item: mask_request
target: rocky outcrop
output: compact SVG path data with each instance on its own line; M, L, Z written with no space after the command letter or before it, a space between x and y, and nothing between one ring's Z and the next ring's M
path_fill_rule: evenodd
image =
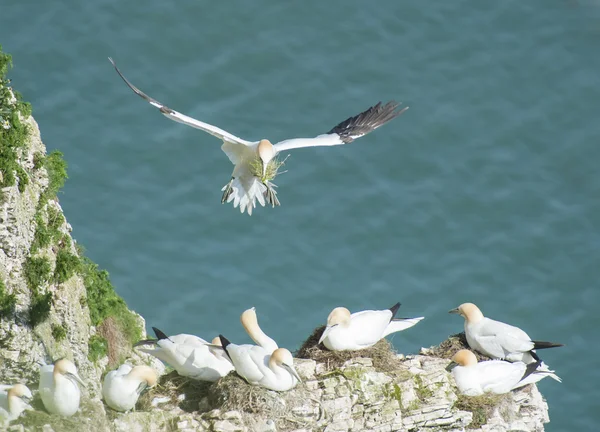
M369 358L352 358L335 366L322 360L296 359L296 367L304 382L290 392L278 393L250 386L233 373L214 384L194 382L171 373L163 376L160 385L142 397L135 412L117 413L107 408L101 400L100 386L103 373L125 360L133 364L150 363L164 374L164 367L155 361L130 351L133 342L144 336L144 320L129 310L110 285L107 274L83 256L71 233L56 196L66 176L65 165L59 153L47 155L37 125L0 77L0 232L0 383L24 382L36 393L40 365L66 356L74 361L87 384L80 411L73 417L63 418L46 414L38 397L34 403L35 409L8 426L13 431L207 431L396 431L439 430L458 431L467 428L484 431L541 431L548 420L547 405L534 385L501 397L474 400L459 396L446 367L448 360L422 355L394 358L394 367L382 369ZM0 75L4 72L2 54L0 50Z

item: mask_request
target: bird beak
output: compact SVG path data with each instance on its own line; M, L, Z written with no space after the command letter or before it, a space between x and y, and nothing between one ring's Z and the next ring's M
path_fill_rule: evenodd
M21 398L25 403L29 405L29 404L32 400L32 398L27 396L21 396Z
M318 344L321 344L326 337L327 337L330 332L335 326L330 326L326 327L321 336L318 342Z
M451 361L445 369L446 371L451 372L457 365L458 367L458 363Z
M454 308L456 309L449 310L448 313L455 314L460 314L459 308Z
M71 373L67 373L66 376L70 379L74 380L80 384L83 388L87 388L86 384L83 381L75 372L75 374Z
M282 366L291 374L292 374L301 384L302 380L293 366L283 363Z

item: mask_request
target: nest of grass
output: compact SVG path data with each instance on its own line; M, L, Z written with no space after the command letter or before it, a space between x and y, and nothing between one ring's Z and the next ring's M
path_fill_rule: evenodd
M249 165L250 171L252 175L260 179L264 183L273 180L278 174L280 168L284 165L287 158L280 160L276 157L270 160L266 168L265 174L263 176L263 163L259 156L251 161Z
M402 367L402 360L399 359L397 353L386 339L381 340L371 347L362 350L352 351L333 351L329 350L322 344L317 344L326 326L323 325L315 329L302 345L296 353L296 357L315 360L316 362L325 364L328 372L340 367L349 360L357 358L368 358L372 359L374 368L381 372L391 372L396 371Z
M249 384L236 373L233 371L226 376L211 385L208 399L211 406L218 407L223 411L235 410L247 413L258 414L269 417L276 418L283 416L288 411L288 407L282 403L281 397L277 393L258 386L254 386Z
M428 349L422 350L421 354L423 355L437 357L451 360L455 353L462 349L467 349L472 351L475 355L478 361L490 360L490 358L477 352L469 347L464 331L456 334L449 336L448 339L444 341L437 346L432 347Z
M195 380L188 377L180 376L175 370L169 373L160 377L158 384L141 395L136 406L136 411L148 411L152 410L152 400L157 397L167 397L171 400L164 403L177 406L187 412L197 412L201 401L209 395L210 389L213 383L209 382ZM185 397L180 399L181 394Z
M508 394L486 394L479 396L466 396L458 393L458 398L452 407L464 411L470 411L473 415L472 422L467 427L467 429L478 429L483 425L485 425L496 407L503 401L510 397Z

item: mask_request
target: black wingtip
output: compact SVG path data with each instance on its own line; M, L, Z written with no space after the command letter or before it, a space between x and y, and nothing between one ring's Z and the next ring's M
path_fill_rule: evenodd
M402 303L398 302L396 304L389 308L389 309L392 313L392 318L393 320L395 316L401 306L401 304Z
M169 338L164 332L163 332L157 328L156 327L152 327L153 330L158 340L170 339Z
M522 378L521 377L521 381L530 375L536 372L536 371L541 364L543 362L540 360L536 361L536 362L528 364L526 368L525 372Z
M541 360L540 358L535 351L531 350L530 352L529 350L529 353L535 361L540 362Z
M551 342L539 341L532 341L534 344L534 349L544 349L564 346L564 344L555 343Z
M390 101L384 105L380 102L361 113L355 116L349 118L339 124L329 131L328 134L337 134L344 143L350 143L355 139L365 135L400 115L408 109L408 107L396 111L399 105L396 101Z
M230 359L231 360L232 360L227 349L227 348L231 343L228 339L223 336L224 335L219 334L219 338L221 342L221 344L225 352Z

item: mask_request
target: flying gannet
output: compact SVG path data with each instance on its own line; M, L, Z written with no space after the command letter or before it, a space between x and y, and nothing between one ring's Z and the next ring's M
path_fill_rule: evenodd
M540 360L534 350L564 346L562 344L532 340L527 333L517 327L485 317L477 306L472 303L465 303L448 312L461 315L465 320L464 326L465 334L469 347L493 359L502 359L510 361L521 361L525 363L532 363Z
M280 205L274 185L271 181L275 178L282 163L277 157L278 154L287 150L305 147L341 145L346 144L371 132L406 111L408 107L395 111L399 104L393 101L384 104L380 102L365 111L342 122L326 133L313 138L299 138L286 140L273 144L267 138L256 141L247 141L221 129L178 112L147 95L127 80L117 67L114 61L109 57L110 61L119 75L132 91L158 109L161 113L171 120L199 129L212 135L223 141L221 148L235 166L230 181L221 189L223 193L221 203L232 202L234 207L239 207L241 212L247 211L250 216L258 201L263 207L267 203L274 207Z
M351 314L349 310L343 307L336 307L329 315L326 327L319 341L325 345L328 349L336 351L345 350L358 350L367 348L373 345L383 338L390 334L404 330L413 326L425 317L395 319L394 317L400 307L400 302L389 309L383 310L367 310Z
M144 365L140 365L133 367L128 364L123 364L119 368L108 373L105 377L102 390L103 398L108 406L117 411L125 412L134 408L141 393L148 388L156 385L158 377L157 372L151 367Z
M460 392L468 396L477 396L487 393L502 394L531 383L536 382L545 377L552 375L553 371L539 369L541 361L528 364L521 362L509 362L501 360L493 360L478 362L474 354L468 350L460 350L453 356L452 361L447 368L452 374Z
M78 384L86 386L79 376L75 365L70 361L66 359L60 359L53 365L45 365L40 368L40 376L39 391L43 403L48 412L52 414L58 414L62 416L71 416L76 413L79 407L81 393Z
M28 404L32 398L31 391L25 385L18 383L20 384L8 385L0 385L0 425L17 419L23 411L34 409Z
M236 372L250 384L277 391L286 391L295 387L301 380L293 365L293 358L289 350L280 347L271 353L261 346L248 344L240 345L233 344L221 335L219 335L223 348L234 364Z
M217 336L212 342L214 347L202 338L193 335L183 334L168 336L159 329L152 327L157 339L149 339L138 342L133 346L137 347L144 345L155 345L155 348L140 348L140 350L152 355L175 369L179 375L189 377L197 380L213 382L226 375L234 369L233 365L222 349L215 348L220 344L220 340Z

